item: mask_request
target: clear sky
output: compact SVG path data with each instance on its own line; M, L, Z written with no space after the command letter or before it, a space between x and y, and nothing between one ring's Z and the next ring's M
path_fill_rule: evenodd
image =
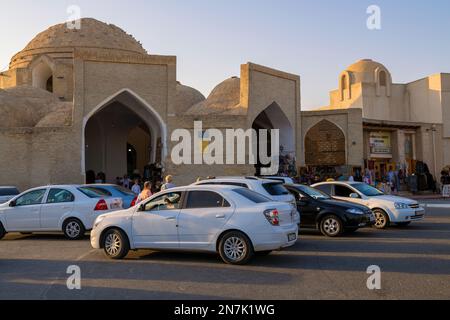
M327 0L152 0L40 0L0 1L0 70L6 69L12 55L19 51L39 32L52 25L66 21L70 15L66 12L68 5L79 5L83 17L91 17L117 25L140 40L149 53L174 55L178 56L178 81L197 88L206 95L219 83L230 76L239 75L240 65L249 61L301 75L302 79L302 106L306 109L328 105L328 92L338 86L338 74L352 63L362 58L369 58L383 63L391 71L394 82L409 82L437 72L450 72L450 0L419 1L395 0ZM366 9L373 3L381 8L381 30L368 30L366 23L368 16Z

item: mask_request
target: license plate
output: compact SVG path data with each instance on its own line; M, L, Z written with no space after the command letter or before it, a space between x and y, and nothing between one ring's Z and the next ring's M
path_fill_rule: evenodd
M288 235L288 240L289 242L297 240L297 235L294 233Z
M425 212L424 210L419 210L421 211L416 211L415 215L418 216L422 216L426 213Z
M112 203L111 205L111 209L116 209L120 208L120 204L118 203Z

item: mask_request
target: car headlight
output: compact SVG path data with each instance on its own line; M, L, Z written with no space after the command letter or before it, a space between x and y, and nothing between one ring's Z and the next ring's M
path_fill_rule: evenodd
M409 205L404 203L395 203L395 209L409 209Z
M354 209L349 209L345 212L352 214L358 215L362 215L365 213L362 210L353 208Z

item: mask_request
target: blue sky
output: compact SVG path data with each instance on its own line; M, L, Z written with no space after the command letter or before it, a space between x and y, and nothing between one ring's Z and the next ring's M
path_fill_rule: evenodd
M206 95L221 81L231 76L239 75L240 65L249 61L301 75L302 79L302 104L305 109L328 105L328 91L337 88L337 78L340 72L353 62L362 58L371 58L383 63L391 71L394 82L408 82L437 72L450 72L450 0L421 1L391 0L387 1L373 0L324 0L304 1L296 0L111 0L79 0L65 1L47 0L33 1L29 0L11 1L0 0L0 11L2 15L0 22L0 69L5 70L12 55L19 51L39 32L54 24L67 21L66 8L73 4L80 6L83 17L92 17L117 25L140 40L150 53L174 55L178 56L178 78L182 83L196 87ZM366 27L367 7L374 4L381 8L382 30L372 31Z

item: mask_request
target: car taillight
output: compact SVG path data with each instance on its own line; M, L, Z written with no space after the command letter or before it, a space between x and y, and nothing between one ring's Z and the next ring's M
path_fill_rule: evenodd
M264 213L265 216L269 222L271 224L274 226L279 226L280 222L279 218L279 214L278 210L274 209L270 209L272 210L266 210Z
M108 206L105 200L104 199L100 199L102 200L99 200L94 210L95 211L103 211L108 210Z
M132 201L130 205L132 207L134 207L136 204L138 197L135 197Z

